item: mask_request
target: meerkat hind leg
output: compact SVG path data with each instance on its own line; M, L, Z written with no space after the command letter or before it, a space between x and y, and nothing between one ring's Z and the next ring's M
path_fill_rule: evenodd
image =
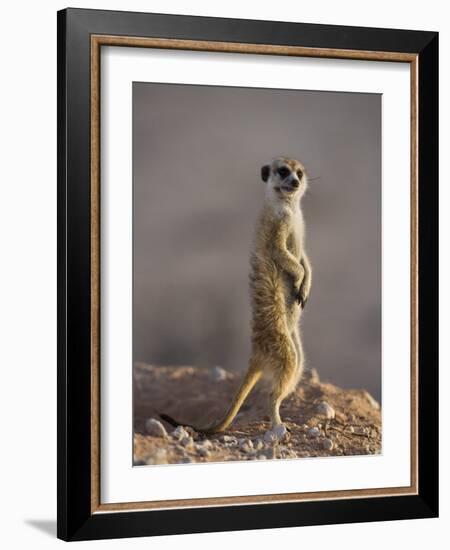
M297 374L297 382L298 382L303 372L304 364L304 358L303 349L300 337L298 324L293 329L291 333L291 337L295 347L297 356L297 367L298 365ZM296 382L295 385L296 387Z
M274 364L272 388L270 395L270 414L272 425L272 429L276 429L278 426L283 425L279 410L283 399L289 395L294 389L298 379L298 371L299 371L296 347L291 337L286 335L288 340L287 344L284 348L288 352L280 356L272 359L278 364Z

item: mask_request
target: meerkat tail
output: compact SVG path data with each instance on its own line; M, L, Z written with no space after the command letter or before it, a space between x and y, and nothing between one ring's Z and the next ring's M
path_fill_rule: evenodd
M196 431L203 433L215 433L223 431L231 424L245 400L262 375L262 369L250 368L247 372L238 390L235 395L227 412L223 419L218 422L203 428L185 423L179 422L170 416L164 413L159 414L160 418L174 427L185 426L192 428Z
M240 386L233 399L228 411L222 420L203 430L206 433L215 433L223 431L231 424L245 400L262 375L262 370L258 368L250 368L247 372Z

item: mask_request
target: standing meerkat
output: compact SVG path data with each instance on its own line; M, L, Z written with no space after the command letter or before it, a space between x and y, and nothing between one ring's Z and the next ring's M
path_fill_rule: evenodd
M307 188L307 177L304 166L297 160L279 156L261 169L261 177L266 186L265 201L257 222L250 262L250 286L252 313L251 355L247 372L223 419L205 428L191 427L205 433L215 433L225 430L232 422L249 393L264 373L268 374L271 380L271 389L269 398L270 416L273 429L281 425L280 406L283 400L295 389L303 370L304 357L299 330L299 319L311 289L311 268L304 246L304 223L300 202ZM160 416L173 425L180 425L167 415Z

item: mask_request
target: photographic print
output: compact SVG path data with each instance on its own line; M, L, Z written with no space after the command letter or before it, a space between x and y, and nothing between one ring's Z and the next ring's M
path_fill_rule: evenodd
M261 460L284 460L382 453L381 268L381 94L133 82L133 388L134 466Z
M94 10L69 9L58 12L58 536L66 541L436 517L438 513L437 229L438 193L437 153L438 35L434 32Z

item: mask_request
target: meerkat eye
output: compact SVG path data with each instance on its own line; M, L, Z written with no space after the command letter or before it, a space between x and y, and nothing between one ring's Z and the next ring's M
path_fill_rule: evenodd
M297 173L298 178L301 179L303 176L303 172L302 170L298 170Z
M290 171L288 168L284 167L280 167L278 170L278 175L279 173L280 177L284 179L285 178L289 175Z

